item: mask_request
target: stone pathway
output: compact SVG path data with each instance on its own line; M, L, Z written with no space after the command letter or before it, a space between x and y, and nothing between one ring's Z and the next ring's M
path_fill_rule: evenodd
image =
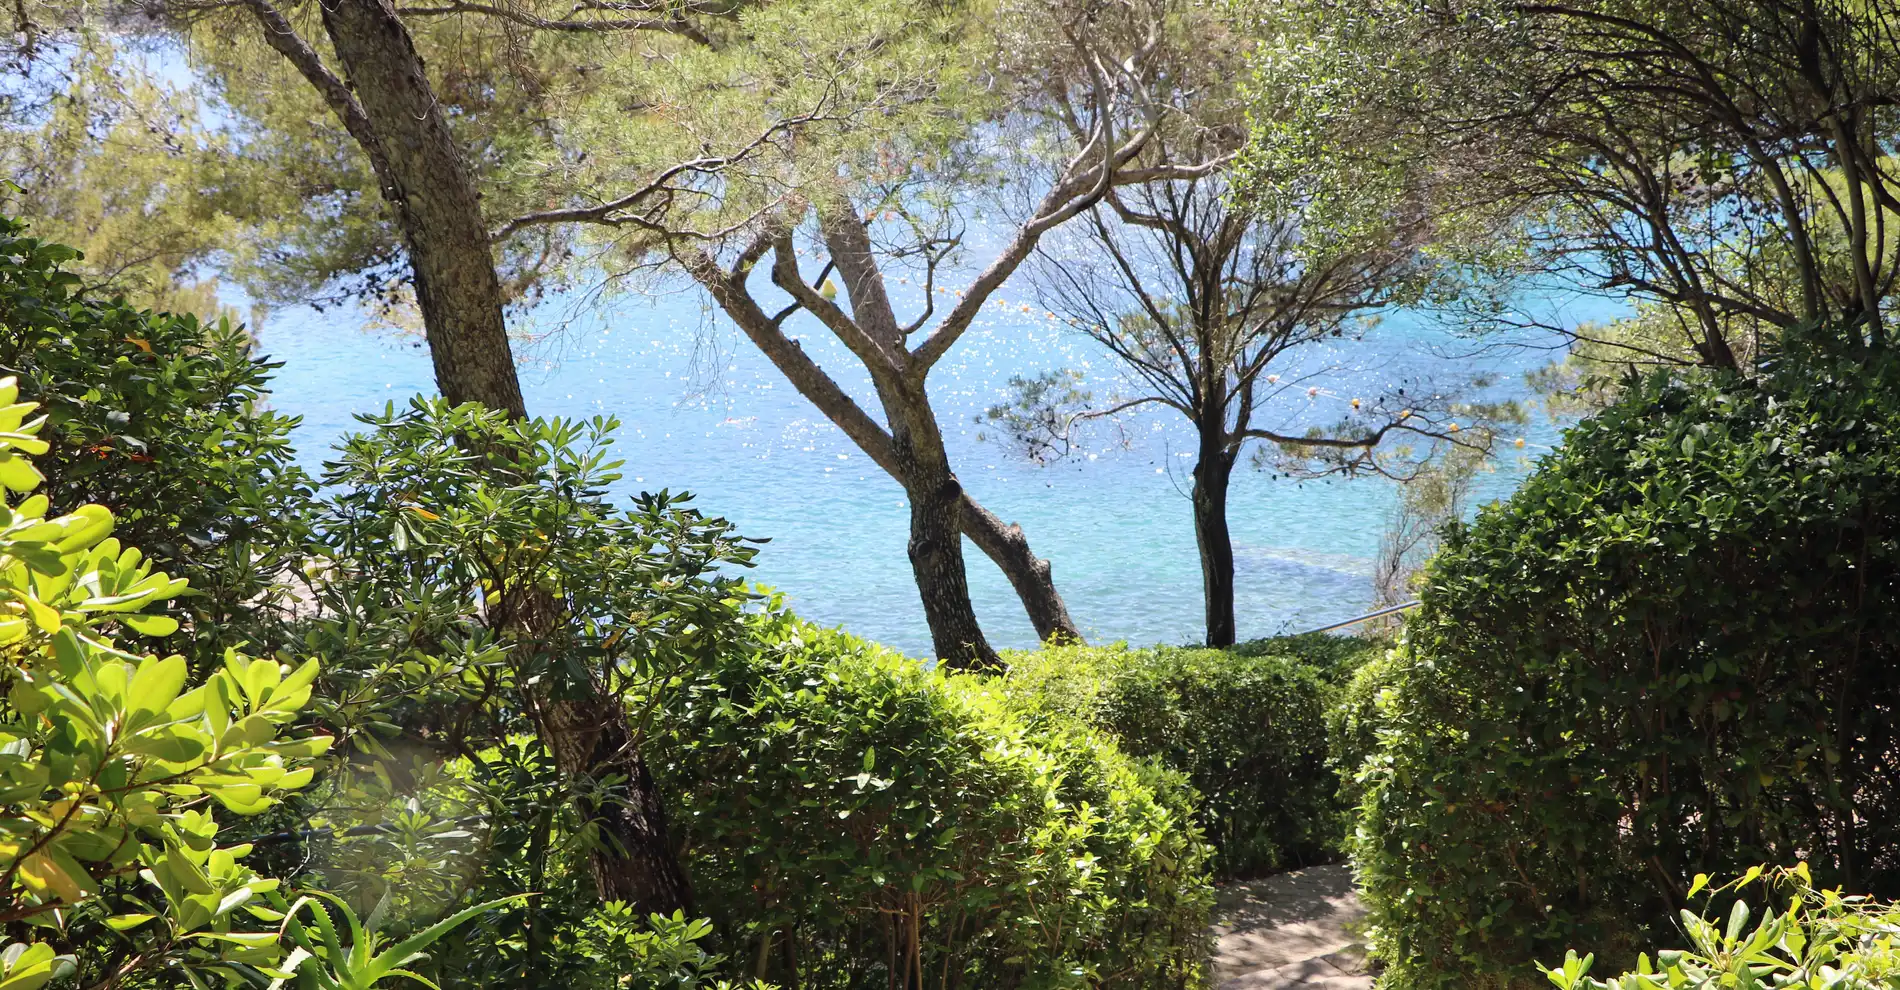
M1255 881L1228 885L1220 889L1214 914L1217 945L1211 965L1216 990L1370 990L1373 982L1357 943L1356 924L1365 914L1355 893L1349 868L1341 865L1308 868Z

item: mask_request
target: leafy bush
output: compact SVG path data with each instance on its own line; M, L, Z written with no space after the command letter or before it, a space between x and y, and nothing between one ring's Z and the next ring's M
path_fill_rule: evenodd
M51 517L46 496L34 495L0 509L0 666L7 690L0 708L0 848L1 920L36 931L35 941L12 944L0 958L7 990L29 990L84 966L84 983L116 984L134 974L170 965L200 975L241 976L281 960L278 934L251 914L278 884L241 864L249 846L220 846L212 803L236 814L255 814L311 780L312 769L297 764L324 751L329 738L277 739L308 699L317 668L315 660L293 668L227 651L222 668L189 691L186 659L125 652L109 638L114 631L163 636L177 630L175 619L143 610L182 592L185 583L153 568L140 552L112 539L113 515L96 504ZM28 456L45 453L32 403L16 403L16 383L0 379L0 483L15 492L31 491L41 480ZM85 948L83 961L58 951Z
M1072 719L1046 718L1033 728L1012 714L993 678L936 671L864 642L771 612L756 619L761 650L734 657L701 682L665 718L663 780L673 794L699 901L757 975L805 988L926 985L957 988L1197 986L1206 951L1206 854L1179 779L1123 755L1109 738Z
M1710 900L1730 903L1726 916L1680 912L1689 949L1659 951L1653 964L1647 953L1638 958L1636 971L1608 979L1589 978L1595 956L1569 952L1560 967L1539 967L1558 990L1713 990L1736 987L1860 988L1889 987L1900 981L1900 905L1815 888L1805 862L1792 869L1767 872L1772 899L1760 906L1761 919L1751 930L1748 925L1754 913L1739 893L1764 873L1757 867L1737 880L1709 891ZM1700 875L1689 889L1692 897L1708 879Z
M283 935L296 946L277 971L294 974L301 990L369 990L395 980L434 985L411 969L428 958L426 950L452 931L506 903L503 899L469 906L401 938L389 938L375 928L373 915L368 923L358 918L343 899L315 890L290 905L281 915ZM341 926L331 917L333 911L343 919Z
M1395 679L1397 663L1388 650L1381 650L1378 655L1357 668L1341 690L1327 713L1327 735L1330 764L1338 775L1341 803L1349 809L1356 808L1364 797L1360 780L1367 763L1379 750L1379 733L1384 724L1383 710Z
M1027 712L1052 711L1083 719L1113 734L1127 753L1153 759L1185 776L1199 793L1198 814L1224 876L1248 876L1335 860L1339 856L1344 824L1336 774L1328 763L1327 714L1337 693L1334 683L1377 647L1367 641L1340 637L1303 637L1252 642L1232 651L1194 648L1058 647L1010 655L1009 689Z
M656 703L648 690L733 648L744 635L739 616L747 594L727 568L747 565L754 551L725 520L702 515L684 494L643 493L621 509L604 492L621 477L611 451L616 420L511 419L476 405L418 398L358 419L369 429L345 438L323 476L327 496L311 523L323 558L312 593L319 619L309 625L308 648L335 658L328 680L339 703L338 728L371 726L433 737L433 747L461 754L498 741L531 720L537 689L558 698L605 696L642 706Z
M53 934L0 960L0 989L25 990L75 968L83 985L113 985L165 965L191 979L238 970L256 986L295 968L294 986L369 987L415 969L448 985L490 986L511 979L618 990L721 986L722 958L703 950L704 921L641 918L624 904L601 902L588 858L614 841L598 834L631 785L622 765L563 775L537 739L484 747L536 722L534 709L599 692L613 712L647 712L668 680L724 649L741 631L739 582L721 569L751 554L722 521L700 517L673 494L646 495L621 512L602 495L616 465L604 457L612 422L524 421L423 400L374 418L337 453L321 503L288 446L295 421L265 409L270 371L241 327L143 311L99 295L64 268L75 252L23 236L23 226L0 217L0 362L50 414L42 439L24 438L40 467L0 455L0 483L42 483L53 504L98 501L63 520L37 520L43 499L14 521L37 541L69 522L102 539L111 527L144 549L84 562L94 601L148 578L179 594L175 619L131 611L147 599L128 597L87 621L122 626L185 656L166 660L215 690L236 675L271 698L270 725L296 717L325 726L339 742L328 763L286 774L280 786L318 783L264 810L268 795L243 806L260 841L220 847L208 800L247 796L249 764L173 770L207 807L169 815L176 850L143 833L116 844L107 862L72 861L96 878L80 908L34 900L34 881L61 885L82 874L52 869L69 843L95 851L95 838L60 836L16 862L14 913L4 920L57 921ZM326 658L314 699L308 664L272 694L264 681L277 660L225 659L234 643ZM293 906L272 891L289 878L329 885L345 899L310 891ZM148 731L184 746L182 724L161 720L117 740L136 749ZM513 616L549 607L539 635L523 638ZM244 688L226 686L236 719L255 735ZM109 676L135 660L98 637ZM447 939L427 961L417 940ZM44 743L62 755L82 733ZM13 611L30 626L36 613L19 601ZM0 715L27 719L39 709L23 706ZM459 774L451 802L438 784ZM27 771L49 762L29 749ZM358 950L395 945L387 958Z
M118 535L191 584L191 591L172 605L185 629L164 647L185 654L199 674L216 669L226 647L247 641L255 651L280 647L289 588L282 579L298 560L309 481L294 464L288 436L296 421L263 408L272 365L254 359L248 334L228 323L204 324L192 316L141 311L118 299L98 299L64 266L77 252L24 236L23 224L0 216L0 374L16 375L23 398L40 403L51 420L42 437L50 449L37 461L46 478L44 493L57 505L99 504L116 515Z
M619 810L656 797L644 763L644 726L671 703L672 685L746 643L745 592L733 572L752 552L725 521L700 515L679 494L646 494L618 507L603 493L619 476L611 451L613 421L515 420L476 406L419 398L363 419L366 430L345 440L325 472L325 497L311 527L321 555L306 646L329 657L318 714L334 727L353 760L326 780L304 813L319 833L295 844L326 884L364 912L374 907L399 924L421 924L463 900L536 894L448 935L426 972L444 986L527 984L613 988L715 986L721 960L694 944L706 934L685 918L655 926L644 913L604 897L595 868L625 870ZM564 703L587 704L598 719L582 722L559 714ZM594 745L562 760L559 749L565 735Z
M1687 901L1671 878L1808 857L1818 877L1860 892L1890 893L1900 886L1900 618L1895 594L1900 552L1900 364L1890 353L1843 353L1794 336L1764 376L1633 380L1617 403L1577 427L1512 498L1451 535L1434 563L1378 712L1380 747L1367 767L1356 854L1390 988L1526 986L1539 982L1531 961L1583 942L1618 966L1657 935L1652 923Z
M463 899L509 902L444 935L418 970L443 987L544 986L589 990L716 990L738 986L724 977L735 968L727 956L711 951L715 931L707 920L641 914L622 901L602 901L590 873L587 818L543 745L533 736L519 735L466 757L437 763L419 759L393 772L381 763L376 774L332 778L330 800L311 821L323 832L306 840L307 855L324 884L353 902L375 904L374 914L405 928L420 928Z

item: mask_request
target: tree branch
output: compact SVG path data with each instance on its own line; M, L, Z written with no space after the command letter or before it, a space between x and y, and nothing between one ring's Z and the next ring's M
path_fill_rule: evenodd
M493 17L539 30L570 32L591 32L648 31L677 35L709 48L715 47L713 41L691 22L679 17L601 19L545 18L524 11L468 0L451 0L435 6L416 6L399 8L399 13L406 16L437 16L467 13Z
M265 42L286 58L315 89L370 159L374 173L385 186L391 184L387 161L381 149L381 143L364 110L345 83L324 65L320 56L296 31L284 15L267 0L245 0L261 26Z

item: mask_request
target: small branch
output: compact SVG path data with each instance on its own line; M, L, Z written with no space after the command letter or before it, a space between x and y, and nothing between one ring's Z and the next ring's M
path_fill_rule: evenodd
M435 6L416 6L399 8L398 13L404 16L437 16L457 14L474 14L494 17L535 29L566 32L589 32L648 31L677 35L709 48L716 47L711 39L692 23L678 17L602 19L543 18L526 12L468 0L452 0Z
M557 209L528 214L510 220L490 235L491 242L500 242L526 226L582 222L612 226L635 219L616 215L645 199L668 189L672 180L688 173L704 175L717 173L750 157L780 133L819 119L822 114L815 112L775 123L738 150L730 155L702 157L673 165L663 170L643 186L618 198L594 206Z
M296 31L287 18L267 0L247 0L247 4L260 24L265 41L288 60L309 82L371 160L373 170L380 181L389 184L389 169L379 139L364 110L345 83L324 65L320 56Z

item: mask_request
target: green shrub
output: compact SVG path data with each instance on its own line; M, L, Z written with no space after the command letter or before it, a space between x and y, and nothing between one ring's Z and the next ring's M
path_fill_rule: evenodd
M1319 633L1265 638L1242 642L1234 646L1230 652L1239 657L1281 657L1298 661L1317 670L1328 683L1342 684L1351 679L1362 666L1382 653L1391 644L1384 639L1357 635L1335 635Z
M1727 905L1727 910L1680 913L1689 948L1659 951L1653 963L1646 953L1639 958L1636 971L1608 979L1588 977L1595 956L1578 957L1573 950L1559 967L1539 967L1558 990L1711 990L1740 987L1861 988L1891 987L1900 982L1900 905L1815 888L1805 863L1793 869L1769 871L1758 923L1748 926L1758 913L1739 895L1764 872L1755 868L1736 881L1708 891L1710 902ZM1708 880L1700 875L1690 887L1691 897Z
M613 420L511 420L492 410L418 398L361 419L366 429L341 443L324 476L325 497L312 526L321 555L304 642L327 658L319 716L333 726L348 760L321 783L299 823L319 832L278 850L365 912L374 909L396 926L421 926L464 901L535 895L448 935L421 973L444 986L549 986L635 990L716 986L724 961L694 944L707 936L696 918L655 925L640 911L603 899L590 861L615 854L617 809L643 797L640 725L672 704L672 685L749 643L748 595L734 573L752 554L727 523L695 512L686 496L661 492L616 505L603 493L620 477L612 451ZM626 741L593 758L561 764L554 755L567 727L541 713L576 696L626 711L619 723L593 722L587 732Z
M22 398L40 403L49 417L47 453L37 460L47 479L43 491L57 505L99 504L115 514L118 536L191 584L191 593L173 604L184 628L163 647L184 654L200 674L216 669L226 647L244 643L256 653L283 646L288 587L282 578L297 564L310 482L294 464L289 435L297 421L263 408L272 365L254 359L248 333L227 323L203 324L196 317L139 310L118 299L98 298L63 266L77 255L71 248L27 238L21 223L0 216L0 374L17 376Z
M1586 943L1613 965L1625 963L1687 899L1672 878L1808 857L1818 878L1857 892L1892 893L1900 884L1900 733L1900 620L1895 593L1900 551L1900 365L1891 354L1839 354L1794 337L1764 376L1632 380L1619 401L1579 427L1506 504L1486 509L1469 528L1452 532L1429 570L1423 600L1394 659L1378 751L1367 766L1355 856L1390 988L1537 985L1532 961Z
M1332 679L1346 676L1376 645L1332 636L1250 642L1232 652L1197 648L1056 647L1009 655L1008 686L1018 706L1033 717L1039 711L1081 718L1113 734L1128 753L1153 759L1185 776L1198 792L1198 817L1216 852L1221 875L1250 876L1337 859L1344 826L1336 775L1328 763L1326 714L1338 692Z
M250 847L220 841L216 811L254 815L310 781L314 770L303 764L329 747L328 737L278 738L309 699L318 661L291 666L227 651L220 669L190 688L185 657L129 653L111 637L163 637L177 630L176 619L144 609L171 600L187 587L111 535L114 515L97 504L50 516L48 497L33 492L42 478L31 458L47 452L33 402L17 402L17 384L0 378L0 513L0 758L0 914L15 938L0 955L0 987L27 990L76 972L82 985L112 985L170 968L200 982L213 974L234 980L285 958L262 900L279 886L241 863Z
M1384 710L1389 703L1398 665L1388 650L1357 668L1341 690L1327 713L1327 735L1330 764L1338 775L1342 804L1349 809L1356 808L1363 797L1360 779L1368 760L1378 752L1380 729L1385 725Z
M1035 727L1013 716L993 678L937 671L854 638L770 612L757 620L761 650L733 658L706 678L666 715L655 768L675 802L673 824L683 835L699 903L758 976L801 988L918 985L976 988L1043 987L1187 987L1199 984L1210 898L1203 846L1179 779L1123 755L1110 739L1072 719L1045 718Z

